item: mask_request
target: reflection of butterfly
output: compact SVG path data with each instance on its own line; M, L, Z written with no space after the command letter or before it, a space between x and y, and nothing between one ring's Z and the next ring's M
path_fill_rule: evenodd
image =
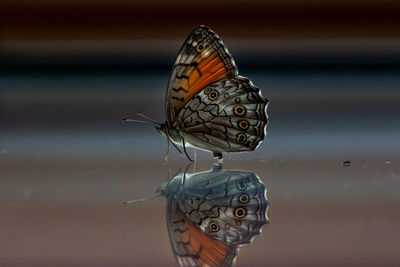
M250 244L253 237L261 232L261 227L268 222L266 212L268 204L266 197L266 189L264 185L256 175L250 172L242 171L228 171L215 170L207 172L197 173L189 175L184 174L178 175L169 183L161 186L158 192L167 197L167 224L172 247L177 260L180 266L231 266L234 262L237 255L237 248L242 245Z
M183 146L186 154L185 144L189 144L194 147L213 152L214 156L222 159L222 152L233 152L250 151L256 149L265 136L267 121L267 115L266 110L268 102L260 93L259 89L252 84L247 78L239 76L233 59L219 37L211 30L204 26L200 26L192 32L184 43L178 54L170 76L166 97L166 122L156 129L167 137L168 141Z

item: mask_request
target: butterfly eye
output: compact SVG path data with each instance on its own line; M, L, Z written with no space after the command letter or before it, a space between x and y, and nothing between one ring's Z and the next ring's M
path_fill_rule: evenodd
M243 190L247 188L247 185L245 181L241 180L237 182L237 186L239 190Z
M238 207L240 208L236 208L234 211L234 216L238 218L242 218L246 216L246 209L242 207Z
M196 48L197 52L201 52L204 48L204 46L201 42L200 44L198 44Z
M234 113L238 116L243 116L246 112L246 108L245 110L244 106L238 105L239 106L235 106L234 109Z
M205 90L204 88L204 93L208 95L211 91L211 89L210 88L206 88Z
M247 194L242 194L244 195L240 195L238 199L240 203L243 203L244 204L248 202L249 200L249 198Z
M220 228L219 226L216 222L212 221L211 221L209 225L209 229L213 232L218 232Z
M245 120L241 120L238 122L238 126L242 129L244 130L248 129L249 125L249 123Z
M241 133L238 134L236 139L237 143L242 144L246 141L247 138L245 134Z
M208 98L211 100L215 100L218 96L219 95L217 91L214 90L209 93Z

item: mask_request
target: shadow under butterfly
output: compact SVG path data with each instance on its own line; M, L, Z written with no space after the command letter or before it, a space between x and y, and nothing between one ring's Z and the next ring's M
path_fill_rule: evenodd
M255 236L260 234L262 226L269 223L267 215L268 201L266 195L266 187L254 173L240 170L222 170L220 165L215 165L211 171L192 173L184 173L176 175L171 181L160 186L157 192L167 198L167 206L166 219L171 245L179 266L232 266L238 254L238 248L250 244Z

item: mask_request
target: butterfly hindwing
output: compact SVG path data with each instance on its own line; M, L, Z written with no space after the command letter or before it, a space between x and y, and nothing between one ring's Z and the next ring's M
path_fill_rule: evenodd
M187 142L191 143L195 143L197 147L216 152L233 152L254 150L260 143L264 139L267 122L267 116L266 109L268 102L260 93L259 89L252 84L247 78L239 77L229 79L225 79L214 83L206 87L184 106L180 112L174 126L182 131L182 134Z
M208 85L216 81L237 76L237 69L232 57L229 53L219 37L211 30L204 26L198 26L189 36L179 52L172 70L169 80L166 98L166 108L167 122L172 124L179 112L187 102L191 99L200 91Z
M201 181L200 176L194 177L188 181L185 191L185 195L179 199L179 206L189 220L211 237L227 244L238 246L250 243L252 238L259 233L262 226L268 222L266 211L268 204L266 197L266 189L264 185L255 174L243 171L215 171L202 174L208 176L206 180Z

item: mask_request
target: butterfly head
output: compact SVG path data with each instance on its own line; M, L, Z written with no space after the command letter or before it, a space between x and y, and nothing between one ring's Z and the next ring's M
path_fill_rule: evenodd
M166 123L162 124L158 126L155 126L156 130L162 135L166 137L167 137L166 128Z
M164 196L168 198L170 196L176 195L176 194L180 187L181 183L181 177L180 175L178 179L174 179L175 177L168 182L166 183L164 183L159 186L156 191L156 195L160 196Z
M182 137L181 136L179 133L179 131L171 127L166 123L164 123L159 126L155 126L156 130L162 135L166 137L175 143L180 143Z
M165 184L161 184L158 188L157 187L156 194L158 194L162 196L166 196L167 191L168 183L163 183Z

